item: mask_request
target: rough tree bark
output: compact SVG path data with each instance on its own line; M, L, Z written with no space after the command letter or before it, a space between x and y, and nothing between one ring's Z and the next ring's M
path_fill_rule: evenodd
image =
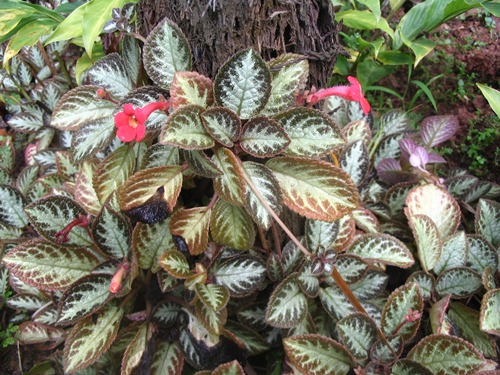
M330 0L141 0L139 10L139 32L145 36L165 17L177 23L189 40L193 53L194 70L213 78L218 69L232 54L248 47L252 47L261 53L262 57L267 60L286 52L293 52L306 55L310 63L310 85L325 87L328 83L338 54L346 54L345 50L338 43L338 30L333 21L333 12Z

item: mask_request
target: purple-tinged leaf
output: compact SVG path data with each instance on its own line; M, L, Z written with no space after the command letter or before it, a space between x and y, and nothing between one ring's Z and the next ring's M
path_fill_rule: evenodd
M438 145L452 138L458 130L459 125L457 116L451 115L441 115L439 116L432 116L424 119L421 124L420 135L426 146L430 148Z

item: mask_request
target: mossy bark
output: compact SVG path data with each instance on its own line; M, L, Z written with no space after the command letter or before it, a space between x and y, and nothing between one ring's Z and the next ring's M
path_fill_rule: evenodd
M334 14L330 0L156 0L141 0L139 10L139 32L145 36L165 17L177 23L189 40L193 52L194 70L213 78L220 66L235 52L251 47L259 51L264 59L268 60L286 52L292 52L306 55L310 62L310 85L325 87L328 83L338 54L345 54L345 50L338 43L338 28L334 23Z

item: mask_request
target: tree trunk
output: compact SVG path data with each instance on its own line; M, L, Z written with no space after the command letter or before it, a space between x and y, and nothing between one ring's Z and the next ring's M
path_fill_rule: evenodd
M264 59L268 60L286 52L292 52L306 55L310 63L310 85L325 87L328 83L338 54L346 54L345 50L338 43L338 31L333 21L334 16L330 0L141 0L139 10L139 32L145 36L165 17L173 21L182 29L190 43L193 54L193 69L207 76L214 77L221 65L236 52L251 47L258 51Z

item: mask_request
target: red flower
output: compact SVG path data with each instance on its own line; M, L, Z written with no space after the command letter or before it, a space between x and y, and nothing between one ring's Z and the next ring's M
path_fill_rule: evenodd
M306 101L312 105L317 103L318 101L326 98L330 96L339 96L345 99L358 102L360 104L365 115L369 114L370 108L370 104L363 95L361 86L359 82L355 77L349 76L348 81L352 84L349 86L336 86L329 88L320 90L317 92L308 96Z
M120 290L122 281L124 277L129 269L130 268L128 263L124 263L120 265L118 269L115 273L111 281L110 286L110 292L114 294Z
M144 107L134 108L132 104L123 104L123 111L116 114L114 118L115 125L118 128L117 135L120 140L124 142L129 142L133 140L139 141L144 138L146 129L145 126L145 122L151 113L157 110L167 111L170 106L170 101L161 101L148 104Z

